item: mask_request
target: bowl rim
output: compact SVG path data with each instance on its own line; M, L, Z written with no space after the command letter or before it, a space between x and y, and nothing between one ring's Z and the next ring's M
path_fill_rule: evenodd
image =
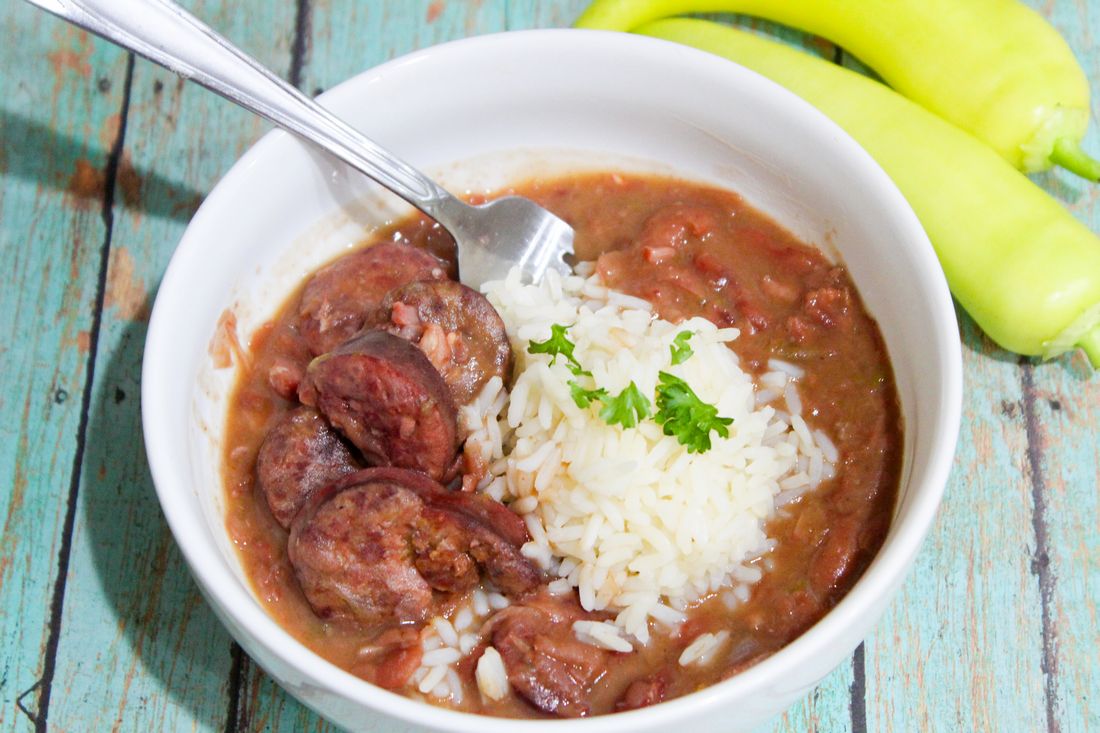
M730 85L756 87L755 92L770 95L786 114L800 115L807 124L829 131L840 154L851 157L894 210L892 216L920 263L938 320L930 326L942 381L935 424L925 427L935 435L923 482L914 487L915 495L903 522L896 524L870 565L846 595L812 627L774 654L744 672L693 693L645 709L578 720L519 720L455 711L408 698L372 685L333 665L295 639L264 611L251 589L242 585L213 545L186 541L195 522L205 525L201 509L188 507L186 452L170 441L163 426L168 394L179 386L167 382L159 365L172 357L173 301L187 289L185 275L198 256L201 243L192 233L214 213L222 200L231 200L242 192L248 168L294 138L280 129L268 133L246 151L215 185L187 227L165 271L151 315L142 366L142 424L149 465L162 511L195 579L211 603L281 661L346 700L414 724L455 732L476 730L491 733L578 730L622 733L633 730L644 714L647 728L713 708L728 698L745 697L780 679L783 670L828 648L877 598L890 597L910 566L938 511L953 459L961 418L962 386L962 356L953 304L935 254L915 214L893 182L862 147L817 109L779 85L731 61L666 41L615 32L568 29L539 29L496 33L461 39L421 49L366 70L329 89L318 99L335 110L354 104L357 93L371 79L407 65L470 52L506 51L509 45L563 47L613 55L660 54L690 71L727 74Z

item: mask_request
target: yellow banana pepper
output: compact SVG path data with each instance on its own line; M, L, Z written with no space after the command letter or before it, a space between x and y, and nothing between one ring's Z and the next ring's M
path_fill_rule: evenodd
M1041 16L1016 0L596 0L576 23L576 27L627 31L652 20L691 13L708 12L742 13L772 20L828 39L855 55L899 92L982 139L1017 169L1032 173L1058 164L1089 180L1100 181L1100 163L1086 155L1080 146L1089 120L1088 80L1064 40Z

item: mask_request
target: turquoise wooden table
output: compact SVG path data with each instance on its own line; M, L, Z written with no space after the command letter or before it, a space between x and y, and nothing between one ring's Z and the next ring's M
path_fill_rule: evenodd
M15 0L7 0L0 29L0 272L6 272L0 292L0 509L4 520L0 546L0 731L329 731L332 727L289 697L241 652L205 605L185 567L155 499L142 447L139 413L140 362L151 302L174 246L205 193L267 126L207 92ZM966 392L959 452L942 510L908 581L872 636L810 695L763 730L771 731L1100 731L1100 440L1100 375L1091 375L1080 355L1040 365L998 350L962 315ZM462 36L512 29L568 25L586 0L296 0L200 0L188 4L198 15L312 95L394 55ZM1030 0L1070 41L1100 97L1100 0ZM1100 233L1100 187L1057 173L1037 179ZM784 37L830 57L834 48L787 32ZM1086 146L1100 153L1096 123Z

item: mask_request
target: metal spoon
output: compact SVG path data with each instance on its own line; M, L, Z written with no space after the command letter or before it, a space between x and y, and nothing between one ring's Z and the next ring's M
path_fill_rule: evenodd
M475 289L487 280L503 278L512 266L518 266L526 277L536 282L550 268L564 274L570 270L563 257L573 253L573 230L565 222L528 199L510 196L474 207L455 198L427 176L374 143L276 75L170 0L27 0L34 5L151 60L310 141L372 178L444 226L456 239L460 279Z

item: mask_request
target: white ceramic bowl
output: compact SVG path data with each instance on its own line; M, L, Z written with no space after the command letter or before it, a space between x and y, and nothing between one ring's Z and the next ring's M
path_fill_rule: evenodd
M817 111L769 81L716 57L652 39L587 31L532 31L474 38L420 51L364 73L324 94L322 102L370 136L457 190L489 190L527 175L609 168L672 173L734 189L800 236L839 256L848 266L872 314L878 319L894 366L906 427L902 485L893 525L877 558L848 595L815 626L780 652L733 679L652 708L580 721L514 721L462 714L413 701L372 686L333 666L297 642L267 616L251 590L224 529L220 444L233 369L216 369L208 350L221 315L233 312L242 339L269 317L305 274L360 239L366 228L403 210L358 176L282 132L271 133L249 151L210 194L186 231L158 292L146 345L142 389L145 441L158 495L171 528L206 598L243 648L292 694L323 716L351 730L427 730L525 733L748 729L794 702L847 656L868 633L902 580L935 516L952 459L960 416L960 348L953 308L934 254L915 216L892 183L862 149Z

